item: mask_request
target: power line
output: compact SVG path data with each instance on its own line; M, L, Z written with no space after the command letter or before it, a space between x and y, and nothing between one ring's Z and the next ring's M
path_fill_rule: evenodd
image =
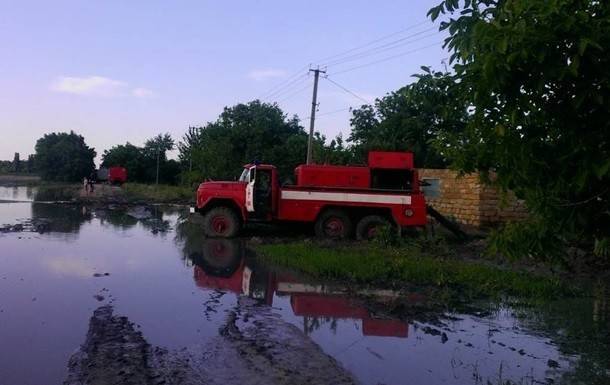
M335 75L342 74L348 72L373 65L390 60L410 54L416 52L438 45L443 43L443 40L435 43L424 46L411 50L395 55L367 63L353 67L340 71L332 73L330 74Z
M353 107L346 107L348 108L344 108L336 110L325 112L321 113L316 115L317 117L322 116L330 115L341 112L350 110Z
M284 98L276 102L279 103L280 103L292 98L293 97L297 95L310 88L310 84L307 84L305 87L301 88L294 92L290 94Z
M321 116L331 115L337 113L350 110L353 107L349 106L351 107L348 107L336 110L325 112L318 114L316 114L316 118L317 118ZM308 116L303 119L304 120L308 120L312 116Z
M370 104L372 103L368 100L367 100L354 92L350 90L338 83L334 81L327 76L323 77L330 82L344 91L361 100L368 104Z
M307 80L308 74L309 73L304 73L299 76L295 78L276 90L274 92L270 93L261 99L269 99L277 97L283 94L288 91L292 90L294 87Z
M321 62L333 59L355 51L374 44L400 34L418 27L424 24L429 23L429 20L426 20L400 30L381 37L368 42L364 44L347 50L340 53L328 56L321 59L316 62Z
M332 66L374 55L387 51L405 46L425 39L433 36L437 36L439 33L438 31L422 36L418 38L414 39L413 38L422 34L423 33L436 29L436 27L432 27L432 28L424 30L419 33L408 36L404 38L393 41L380 46L339 59L326 63L325 66Z
M301 77L302 75L306 75L309 73L305 73L301 72L308 68L308 65L306 65L300 68L287 78L283 80L259 96L258 99L263 99L267 97L267 95L272 94L278 90L279 89L284 87L287 83L292 81L296 77Z

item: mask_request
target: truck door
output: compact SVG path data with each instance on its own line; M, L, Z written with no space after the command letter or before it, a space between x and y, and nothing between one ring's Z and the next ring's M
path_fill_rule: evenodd
M254 205L254 188L256 177L256 167L252 166L249 170L246 189L246 208L247 212L255 212Z
M262 219L267 219L271 213L272 209L272 192L273 188L272 181L272 169L257 168L254 186L254 208L255 216Z

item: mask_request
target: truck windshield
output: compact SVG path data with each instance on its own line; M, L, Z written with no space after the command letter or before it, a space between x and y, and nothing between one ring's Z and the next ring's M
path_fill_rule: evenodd
M239 176L239 181L243 182L247 182L248 181L249 169L245 168L244 169L240 177Z

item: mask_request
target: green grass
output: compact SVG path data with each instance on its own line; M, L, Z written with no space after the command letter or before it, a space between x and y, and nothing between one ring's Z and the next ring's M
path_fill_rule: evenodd
M383 248L373 244L343 245L327 247L312 243L296 242L284 244L265 244L254 246L265 261L294 269L318 278L342 280L349 280L357 283L390 286L422 285L462 290L469 295L502 296L515 296L525 298L552 298L576 292L556 278L539 276L526 272L501 269L484 263L472 262L452 258L434 257L423 251L422 247L415 245L392 248Z
M83 185L73 183L51 182L41 182L38 186L34 195L34 200L37 201L51 202L60 201L71 201L78 198Z
M130 201L143 201L149 203L182 203L186 204L195 202L195 192L191 187L185 186L157 185L151 184L127 183L122 186L125 197Z

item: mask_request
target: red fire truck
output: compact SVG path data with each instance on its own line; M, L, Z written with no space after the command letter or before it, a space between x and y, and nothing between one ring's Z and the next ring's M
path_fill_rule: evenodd
M210 237L235 237L244 225L250 222L296 222L313 223L317 236L341 239L356 235L358 239L370 238L380 226L390 225L398 229L425 225L427 220L425 199L419 185L418 176L413 163L413 154L409 152L386 152L377 151L369 153L367 166L301 165L295 169L295 184L281 186L276 167L266 164L246 164L238 182L216 181L202 183L197 190L197 204L193 210L203 215L204 234Z

